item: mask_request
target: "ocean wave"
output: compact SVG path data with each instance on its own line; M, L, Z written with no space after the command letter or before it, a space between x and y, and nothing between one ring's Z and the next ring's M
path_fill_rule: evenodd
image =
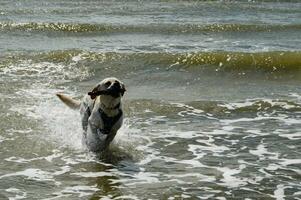
M246 70L257 71L279 72L292 71L300 71L301 67L301 59L300 61L301 52L278 52L258 52L254 53L236 52L215 52L193 53L189 53L182 55L178 56L177 61L174 65L183 65L188 67L197 66L218 66L215 71L222 70L229 70L242 71Z
M118 24L114 25L108 24L100 24L78 23L62 23L58 22L52 23L45 23L32 22L24 23L4 22L0 22L0 31L15 31L38 32L53 32L76 33L157 33L161 34L168 33L188 33L217 32L264 32L281 31L294 30L298 31L301 30L301 24L234 24L148 24L126 25L122 25Z
M253 53L239 52L227 52L223 51L211 52L172 53L163 53L157 52L151 53L135 53L101 52L93 52L77 50L66 50L62 51L55 51L39 53L19 54L13 54L5 55L0 58L0 73L3 72L8 73L13 69L18 69L23 70L26 63L30 63L29 65L40 63L50 63L63 64L64 66L68 66L72 65L72 70L77 64L79 69L85 66L85 68L90 68L102 66L111 70L125 70L120 65L128 62L126 71L136 70L139 68L144 69L156 66L160 68L169 70L174 69L197 70L211 70L215 72L227 72L227 71L243 73L244 72L270 72L274 73L281 72L282 74L294 72L298 75L301 70L301 52L287 52L283 51L267 52L257 52ZM18 68L12 67L14 66L21 66ZM31 71L31 66L27 68Z
M149 116L148 123L149 124L171 120L179 119L180 118L184 120L180 122L190 124L192 120L197 118L200 119L214 121L223 119L224 120L232 119L239 120L247 119L256 120L255 118L260 116L264 117L268 116L272 118L274 117L278 117L285 120L290 116L292 121L295 120L297 122L298 115L296 114L301 112L301 104L294 100L261 98L263 99L249 99L242 101L235 102L213 101L195 101L182 103L178 102L171 102L148 100L131 101L127 102L132 109L136 110L135 117ZM145 109L142 105L142 101L144 105L148 105L148 114L145 113ZM155 114L159 117L150 117ZM189 135L188 138L194 137L193 135ZM182 137L186 135L181 132ZM289 123L289 119L285 122Z
M103 25L83 24L77 24L57 23L38 23L34 22L26 23L17 23L3 22L5 23L0 23L0 30L15 31L13 30L24 31L40 31L44 32L49 31L72 32L103 32L110 28L109 26Z

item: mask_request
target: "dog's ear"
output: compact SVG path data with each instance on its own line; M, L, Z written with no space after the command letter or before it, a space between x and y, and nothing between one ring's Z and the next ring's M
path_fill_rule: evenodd
M125 87L125 86L122 82L121 86L121 90L120 94L123 96L126 90Z
M98 85L94 88L93 89L91 92L88 92L88 95L90 95L90 97L92 100L96 98L97 96L98 89L99 85Z

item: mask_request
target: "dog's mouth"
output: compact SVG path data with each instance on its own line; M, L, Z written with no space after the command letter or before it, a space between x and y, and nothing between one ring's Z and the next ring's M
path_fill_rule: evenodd
M109 95L116 98L121 96L121 92L120 89L117 89L112 87L110 88L99 92L103 95Z
M89 92L88 95L90 95L93 100L96 96L103 95L109 95L115 98L117 98L121 96L123 96L123 95L125 91L126 90L120 87L116 86L112 85L114 86L107 88L109 89L101 90L102 91Z

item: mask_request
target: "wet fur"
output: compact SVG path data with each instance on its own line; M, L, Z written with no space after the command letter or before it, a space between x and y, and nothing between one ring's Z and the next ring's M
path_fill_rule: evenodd
M105 79L94 87L91 93L98 91L104 90L108 87L105 83L111 82L112 84L116 82L120 85L121 91L121 95L118 97L114 97L109 95L105 95L95 96L90 94L83 97L82 101L78 101L71 98L63 94L59 93L57 95L61 101L62 101L69 107L73 109L79 109L80 111L82 125L83 131L83 142L87 144L88 149L94 152L101 152L107 148L114 138L118 130L121 126L123 121L121 98L125 90L124 84L114 77ZM121 116L116 123L112 124L109 134L105 135L99 131L104 129L104 122L99 111L100 109L109 117L114 117L121 112Z
M60 93L55 94L57 95L57 97L69 107L72 109L79 109L80 107L80 101L75 100L68 96Z

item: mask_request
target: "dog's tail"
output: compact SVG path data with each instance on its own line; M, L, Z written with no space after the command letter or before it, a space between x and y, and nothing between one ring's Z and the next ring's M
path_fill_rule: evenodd
M72 109L79 109L80 107L80 101L75 100L70 97L60 93L55 94L58 96L60 100L66 104L66 105Z

